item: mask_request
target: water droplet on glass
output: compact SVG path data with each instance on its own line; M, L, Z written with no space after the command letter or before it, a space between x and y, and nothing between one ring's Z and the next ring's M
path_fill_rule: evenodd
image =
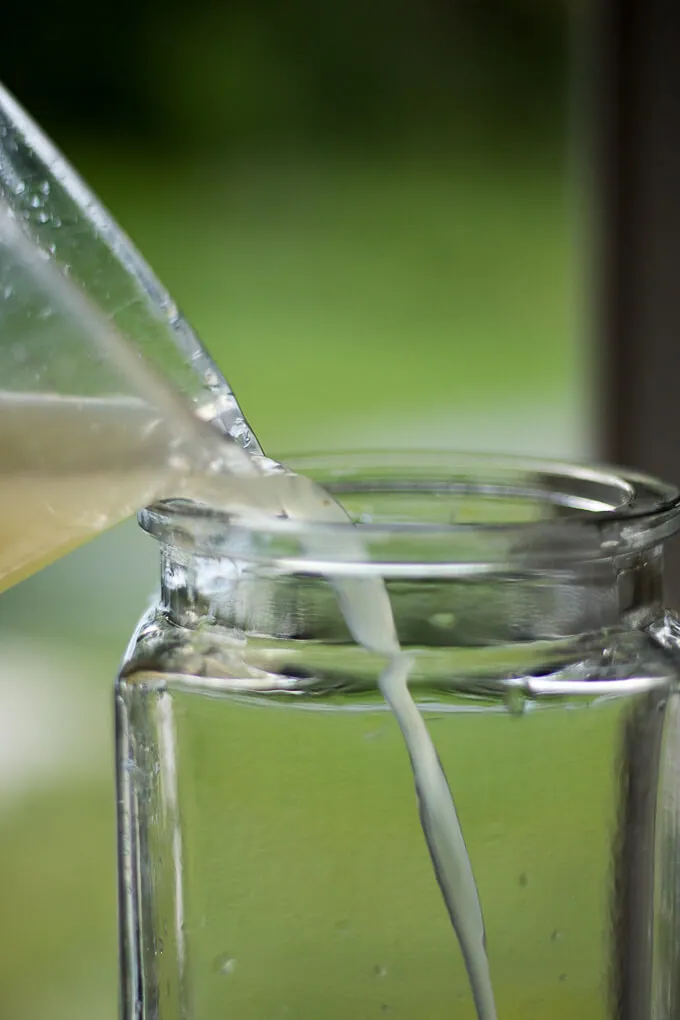
M351 926L349 920L343 920L337 922L334 927L334 930L336 934L342 937L346 937L350 934L351 930Z
M374 975L378 978L384 978L387 976L388 970L386 966L382 964L376 964L373 969Z
M48 181L44 181L41 186L40 189L43 195L48 196L50 192L50 185Z
M46 224L49 220L49 214L45 211L41 211L38 215L37 220L42 224Z
M214 959L213 968L216 973L227 976L232 974L236 966L236 959L225 952Z
M566 980L567 976L567 974L565 973L563 973L559 975L559 980L560 982L564 982Z
M519 886L523 888L527 886L528 882L528 877L526 873L522 872L518 878L518 882Z
M39 208L42 204L42 198L38 195L34 195L30 200L30 206L33 208Z
M20 195L24 193L26 189L25 182L21 181L17 181L17 182L14 188L15 195Z
M561 932L557 930L553 930L550 937L553 943L557 941L562 938Z
M166 305L166 312L167 320L170 325L175 325L179 320L179 312L177 306L171 302Z

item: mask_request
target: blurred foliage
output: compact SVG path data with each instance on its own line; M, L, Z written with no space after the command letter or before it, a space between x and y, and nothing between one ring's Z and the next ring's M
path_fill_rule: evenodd
M397 142L407 135L446 133L457 118L491 118L496 128L511 126L513 134L551 123L564 78L567 0L345 0L341 3L295 0L284 5L272 0L196 0L190 6L180 0L111 0L93 7L82 0L63 0L59 5L32 5L30 18L18 0L3 4L3 30L0 40L0 62L6 82L46 124L144 136L175 145L229 143L230 148L267 147L313 141L315 145Z

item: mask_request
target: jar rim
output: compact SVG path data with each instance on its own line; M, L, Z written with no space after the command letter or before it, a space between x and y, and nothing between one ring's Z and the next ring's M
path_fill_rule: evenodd
M680 528L680 490L649 476L625 469L522 457L437 450L393 449L298 454L282 460L288 468L312 478L347 506L361 536L366 571L387 574L411 573L419 563L431 573L445 574L495 571L519 567L544 569L547 563L562 563L615 557L658 545ZM339 539L352 524L311 522L282 517L237 515L185 500L169 500L144 510L138 515L142 528L162 541L209 557L233 557L271 561L282 569L326 569L334 574L356 572L357 564ZM391 496L395 504L390 515L358 513L362 505L373 506ZM400 502L409 506L401 515L395 512ZM314 552L308 551L312 535Z

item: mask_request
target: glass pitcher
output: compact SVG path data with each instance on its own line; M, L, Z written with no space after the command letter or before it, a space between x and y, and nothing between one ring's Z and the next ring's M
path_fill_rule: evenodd
M425 846L405 744L376 684L385 660L353 642L338 604L333 578L378 576L387 584L400 642L414 657L409 684L436 746L459 814L486 921L486 943L499 1020L670 1020L680 1015L680 706L678 695L680 625L663 607L663 544L680 525L678 491L645 477L552 464L417 453L304 457L291 465L329 488L360 525L365 558L348 563L341 525L314 525L280 519L254 523L175 501L142 512L140 525L161 544L161 592L130 642L116 685L122 1013L124 1020L268 1020L395 1016L403 1020L472 1019L475 1011L462 959Z

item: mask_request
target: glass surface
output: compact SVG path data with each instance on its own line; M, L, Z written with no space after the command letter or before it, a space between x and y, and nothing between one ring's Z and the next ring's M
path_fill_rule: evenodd
M115 221L59 151L9 93L0 85L0 346L3 388L12 393L27 391L68 396L134 396L163 411L175 392L193 402L198 417L215 423L250 449L258 449L227 383L162 284ZM182 407L174 404L168 409L181 420Z
M0 475L3 487L3 508L0 514L0 591L157 498L185 493L190 475L249 470L250 464L240 446L258 452L258 447L227 384L161 284L113 220L43 133L0 85Z
M648 479L555 466L456 458L394 455L305 459L292 466L316 476L349 509L367 549L365 560L348 564L336 528L322 529L293 522L252 528L186 507L147 512L143 523L163 543L161 597L141 623L117 682L122 982L124 1019L325 1017L389 1015L410 1018L476 1017L468 975L428 856L405 741L379 689L385 658L354 642L336 597L338 579L384 576L401 648L414 659L408 682L448 779L479 891L498 1018L532 1020L672 1017L677 1009L678 835L678 623L663 610L660 540L677 525L677 493Z
M121 692L121 708L135 732L132 756L137 803L155 820L140 839L144 946L143 1016L197 1018L295 1016L307 1018L394 1013L407 1017L475 1017L465 968L434 878L419 825L407 756L395 721L382 705L365 705L350 695L248 696L226 683L217 689L140 673ZM632 884L645 878L636 858L653 825L631 832L638 805L624 801L623 784L629 762L621 749L633 722L661 724L660 693L614 696L595 706L587 696L564 699L558 706L527 704L521 718L502 702L459 701L451 692L428 688L419 701L456 799L484 907L489 957L499 1017L531 1020L610 1018L613 995L626 994L611 972L618 968L625 983L635 980L626 967L644 962L646 916L616 918L615 868ZM628 857L617 860L616 848L626 835L636 841Z

